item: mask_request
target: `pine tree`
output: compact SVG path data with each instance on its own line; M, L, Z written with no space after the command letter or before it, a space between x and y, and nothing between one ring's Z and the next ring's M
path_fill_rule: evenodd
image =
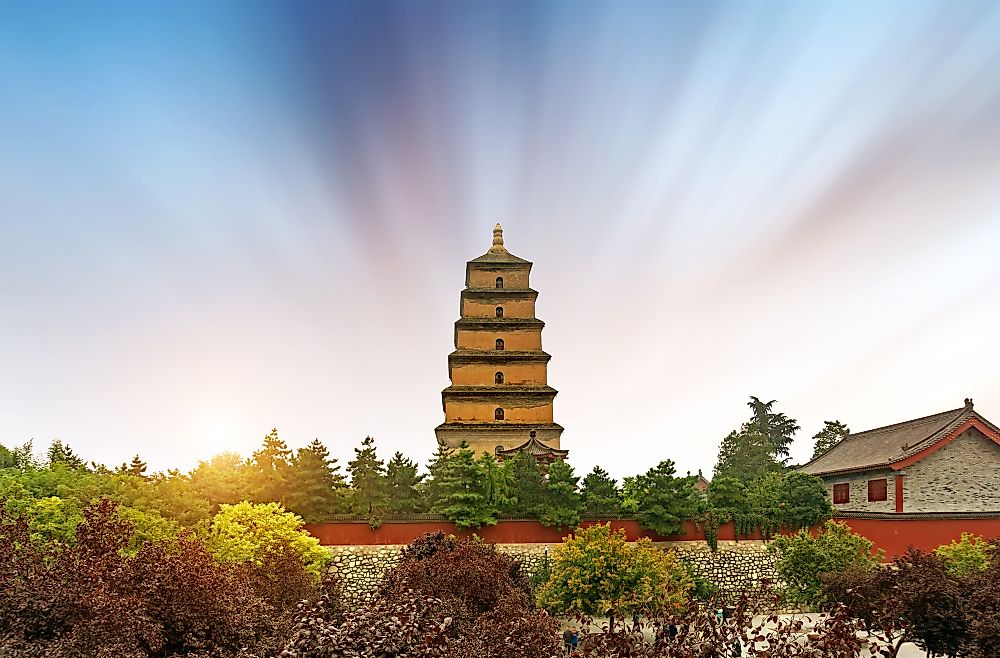
M584 477L581 490L581 494L584 507L584 513L587 517L618 516L621 512L621 495L617 487L616 481L610 477L609 473L599 466L595 466L591 473Z
M346 484L344 475L340 473L340 466L335 458L331 457L329 451L319 439L314 439L310 444L298 450L291 465L290 474L293 485L288 493L288 509L299 515L308 523L316 523L328 520L330 515L346 511Z
M849 436L850 432L849 428L844 424L838 420L832 421L824 421L824 428L813 437L815 443L814 452L811 458L812 460L816 459L835 445Z
M580 494L577 489L579 478L574 475L573 467L566 462L560 460L552 463L549 468L545 486L545 492L539 509L539 519L543 525L572 528L578 526L583 505Z
M389 512L397 514L406 514L420 511L421 499L419 493L419 486L424 477L417 473L418 468L415 462L403 456L398 450L386 466L386 478Z
M61 464L73 470L86 470L85 462L78 456L74 452L69 445L64 443L59 439L55 439L51 444L48 451L48 463L50 468L56 465Z
M697 480L696 476L676 477L674 463L670 460L665 460L638 477L639 496L637 518L642 526L650 529L663 536L683 533L684 529L683 522L692 517L696 510L699 497L698 492L694 485Z
M431 509L439 502L441 495L440 483L442 474L454 452L446 447L443 443L439 443L437 449L428 463L428 474L421 484L420 489L423 502L422 506L426 509Z
M721 477L732 477L747 485L770 473L779 473L785 470L784 466L774 458L772 442L765 436L745 426L739 431L732 431L720 444L717 463L714 470L713 479Z
M386 497L385 469L384 462L378 459L374 439L370 435L363 440L361 448L355 448L355 458L347 464L351 479L351 512L373 518L385 509Z
M775 400L764 402L754 396L750 396L749 406L753 412L753 416L746 427L747 431L759 434L767 439L771 448L770 452L777 462L784 463L789 456L789 447L793 440L795 434L800 428L795 420L787 417L784 413L772 411Z
M147 469L147 464L141 460L137 453L126 468L126 473L136 477L144 477Z
M278 430L274 428L265 438L261 449L254 452L248 464L249 469L248 485L254 502L261 503L277 502L287 506L289 492L293 485L290 479L292 452L278 434Z
M432 511L443 516L454 523L461 530L496 524L496 517L494 511L489 505L486 493L486 476L475 460L474 454L463 441L462 446L447 462L441 473L439 485L441 494L440 498Z
M505 510L506 513L519 518L538 518L540 510L540 504L545 492L545 482L543 474L535 458L525 452L521 452L510 462L510 488L513 495Z

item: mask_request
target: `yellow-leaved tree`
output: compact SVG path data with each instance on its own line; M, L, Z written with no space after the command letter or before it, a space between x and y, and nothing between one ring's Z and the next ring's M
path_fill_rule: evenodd
M210 523L205 538L208 547L220 561L235 563L252 562L260 565L270 556L290 549L301 559L307 571L315 577L320 578L329 562L330 554L320 546L319 541L304 530L304 520L297 515L287 511L278 503L254 504L245 501L237 504L223 504Z
M693 587L693 581L683 565L672 551L662 551L645 538L630 544L623 529L615 531L608 522L578 529L554 549L549 579L538 588L538 603L553 613L580 613L588 615L622 616L633 613L678 612L683 608Z

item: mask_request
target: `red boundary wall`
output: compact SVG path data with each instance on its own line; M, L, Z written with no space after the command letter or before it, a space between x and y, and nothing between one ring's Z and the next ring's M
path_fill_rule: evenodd
M474 533L488 543L510 544L521 543L558 543L572 531L568 529L548 528L533 520L503 520L492 526L485 526L475 531L458 531L452 523L444 521L386 521L378 528L373 530L364 522L343 522L307 525L306 529L320 540L321 545L373 545L406 544L425 533L439 531L460 536L471 537ZM663 537L641 528L636 520L610 520L613 529L624 529L629 542L646 536L654 541L700 541L705 539L704 531L692 522L685 522L685 534ZM719 528L718 537L721 541L735 539L735 530L731 523ZM582 521L580 525L584 527L609 521ZM760 535L756 534L748 539L760 539Z
M960 538L963 531L991 539L1000 539L1000 512L994 516L930 515L894 518L890 515L880 516L841 517L836 519L848 525L852 531L869 539L877 548L885 551L887 561L903 553L909 545L927 551ZM445 521L387 521L373 531L364 520L307 525L306 529L320 540L321 545L375 545L406 544L425 533L439 531L469 538L474 533L470 531L458 531L453 524ZM548 528L533 520L503 520L492 526L485 526L474 532L487 542L503 544L528 543L558 543L571 531L564 529ZM630 542L645 536L656 541L702 541L706 538L703 529L690 522L685 523L686 534L663 537L641 528L636 520L611 520L613 529L624 529ZM719 527L718 536L720 540L736 539L732 523ZM609 521L582 521L581 526L586 526ZM756 534L741 539L761 539L760 534Z

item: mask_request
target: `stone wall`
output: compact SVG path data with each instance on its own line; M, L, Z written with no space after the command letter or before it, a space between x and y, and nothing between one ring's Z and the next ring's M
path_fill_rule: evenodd
M905 469L903 481L904 495L904 512L939 512L948 511L971 512L989 512L1000 511L1000 447L973 427L960 435L952 442Z
M718 550L713 553L705 541L657 542L656 546L666 550L674 550L693 574L714 584L722 593L731 598L738 596L742 591L754 591L762 578L775 579L774 556L769 553L764 542L751 540L741 541L719 541ZM331 570L339 577L346 603L356 605L370 599L387 571L399 562L403 545L358 546L326 546L334 556ZM497 550L510 554L521 561L529 575L537 574L542 569L556 544L496 544Z

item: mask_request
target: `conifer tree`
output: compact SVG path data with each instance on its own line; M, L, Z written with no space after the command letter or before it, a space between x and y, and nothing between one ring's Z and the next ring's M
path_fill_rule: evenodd
M351 479L351 512L373 518L385 509L386 497L385 468L384 462L377 457L374 439L370 435L363 440L361 448L355 448L355 458L347 464Z
M663 536L684 533L683 521L692 517L697 509L699 497L698 492L694 485L697 480L697 476L676 477L674 463L670 460L665 460L636 479L639 490L637 518L642 526L650 529Z
M421 484L420 488L423 500L423 507L426 509L432 509L437 503L441 496L441 491L440 486L442 474L453 453L443 443L439 443L437 449L428 463L428 474Z
M584 513L587 517L616 516L621 513L621 495L617 487L616 481L610 477L609 473L599 466L595 466L593 470L583 478L581 491Z
M128 474L137 477L144 477L147 469L147 464L141 460L138 454L136 454L127 467L126 472Z
M336 459L331 457L327 447L318 439L314 439L311 443L297 451L290 470L292 486L288 492L288 509L299 515L308 523L326 522L331 514L346 512L346 483Z
M253 453L248 465L248 484L253 501L259 503L277 502L287 506L289 492L291 488L290 476L292 457L292 452L278 434L278 430L274 428L264 439L261 449Z
M477 528L483 525L493 525L497 522L494 511L489 505L486 493L486 475L477 463L473 453L464 441L459 450L448 459L440 475L440 497L432 511L443 516L456 524L459 529Z
M505 510L508 514L521 518L538 518L540 510L540 504L545 494L545 479L540 467L535 458L525 452L521 452L510 462L510 488L513 495Z
M838 443L849 436L850 430L845 424L837 420L832 421L824 421L824 428L813 437L814 443L814 452L811 458L814 460Z
M60 464L74 470L85 470L86 466L84 461L74 453L70 446L59 439L55 439L50 445L47 455L48 457L48 463L50 467Z
M580 494L577 489L579 478L574 475L573 467L564 461L559 460L550 464L545 485L545 494L542 499L539 511L539 519L544 526L568 527L572 528L578 525L583 506Z
M403 456L398 450L386 466L386 479L388 499L388 509L391 513L402 514L412 513L420 511L422 501L419 494L419 486L424 477L417 473L418 468L415 462Z

